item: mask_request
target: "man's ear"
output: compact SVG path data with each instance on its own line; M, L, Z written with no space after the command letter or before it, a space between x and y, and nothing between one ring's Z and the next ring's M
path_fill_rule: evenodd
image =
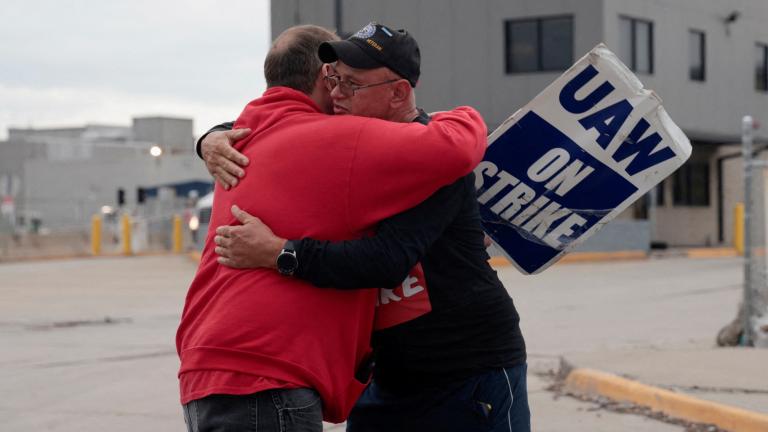
M317 86L321 86L322 89L326 89L325 77L333 74L334 69L332 64L324 63L321 67L318 74L317 79L315 83Z
M325 69L324 67L320 69L320 70L316 77L315 84L315 86L322 86L322 88L326 88L325 87L324 77L326 76Z
M404 104L409 102L413 90L407 80L402 79L392 84L394 85L392 87L393 96L391 102L393 106L400 106Z
M327 93L327 89L324 77L325 75L323 68L321 68L315 79L312 91L313 94L320 95Z

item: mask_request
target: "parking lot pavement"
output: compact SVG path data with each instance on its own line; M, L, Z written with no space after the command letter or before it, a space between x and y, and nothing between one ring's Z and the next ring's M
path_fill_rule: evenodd
M195 264L182 255L16 263L0 265L0 334L4 347L0 354L0 414L4 419L3 431L183 431L184 427L178 397L176 373L178 364L173 341L187 287L194 274ZM633 262L558 265L537 276L521 276L513 268L500 269L500 276L511 293L520 312L530 355L529 389L534 428L538 431L681 431L685 429L641 416L607 412L595 404L557 395L547 389L552 380L540 373L555 365L560 356L591 355L615 351L683 349L712 346L717 329L734 317L739 298L739 262L735 259L701 260L670 259ZM326 430L341 431L344 425L327 425Z
M5 348L0 353L0 391L4 396L0 403L4 431L171 431L184 430L175 375L178 368L174 339L186 289L196 269L184 256L99 259L35 262L0 265L0 332Z

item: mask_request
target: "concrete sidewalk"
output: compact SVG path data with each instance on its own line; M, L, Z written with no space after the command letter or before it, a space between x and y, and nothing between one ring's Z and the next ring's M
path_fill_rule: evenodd
M688 253L639 261L618 261L556 266L537 276L521 276L512 267L499 267L499 274L518 305L534 372L558 367L551 359L560 358L576 369L565 382L565 390L576 395L586 395L599 402L605 398L643 405L672 417L696 423L716 424L720 428L708 430L768 431L768 350L743 348L717 348L714 343L717 331L735 317L742 290L742 260L736 257L692 259Z
M573 354L568 356L567 363L577 368L568 375L565 382L566 391L579 395L590 396L601 396L617 401L635 403L676 418L698 423L713 424L725 430L750 432L768 431L768 350L744 348L700 348L673 350L622 350L610 352Z

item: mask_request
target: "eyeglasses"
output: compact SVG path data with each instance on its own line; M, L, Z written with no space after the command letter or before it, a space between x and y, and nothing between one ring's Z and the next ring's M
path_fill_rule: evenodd
M330 92L335 88L338 87L340 91L344 96L351 97L355 95L356 91L363 89L389 84L400 80L400 78L393 79L381 82L359 86L351 84L347 81L342 80L339 75L324 75L326 86Z

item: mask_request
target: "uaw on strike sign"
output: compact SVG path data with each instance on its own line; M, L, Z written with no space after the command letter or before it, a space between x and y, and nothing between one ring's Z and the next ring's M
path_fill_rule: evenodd
M557 261L563 254L585 240L683 164L691 154L691 146L686 136L670 119L656 94L643 88L642 83L601 43L581 59L523 108L516 112L491 134L485 158L475 170L477 192L484 229L518 269L527 274L539 273Z

